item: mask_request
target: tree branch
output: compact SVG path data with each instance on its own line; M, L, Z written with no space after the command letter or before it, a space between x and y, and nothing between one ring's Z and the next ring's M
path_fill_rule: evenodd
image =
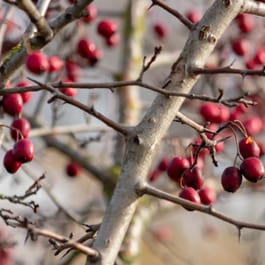
M212 206L205 206L198 204L193 203L189 201L168 193L160 190L147 184L146 184L142 186L141 185L137 186L137 192L142 195L150 195L157 198L172 202L173 203L180 205L187 209L191 210L195 210L209 215L228 223L232 224L232 225L236 226L236 228L240 230L244 228L247 228L256 230L265 231L265 225L261 225L245 222L240 221L229 217L213 209Z
M190 31L192 29L193 25L193 23L191 22L184 16L176 10L170 7L162 1L158 0L152 0L152 5L154 6L156 5L167 11L167 12L171 14L180 20L184 26L185 25Z

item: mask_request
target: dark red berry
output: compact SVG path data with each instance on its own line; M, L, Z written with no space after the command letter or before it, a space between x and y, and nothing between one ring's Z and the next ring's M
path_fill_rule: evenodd
M3 97L2 104L3 110L8 114L12 116L16 116L20 114L22 111L23 107L23 103L22 96L19 94L8 94Z
M56 72L60 71L63 67L63 62L59 57L55 56L52 56L48 58L49 66L49 67L48 71L51 72Z
M90 23L95 20L95 19L97 15L97 10L94 4L92 4L88 5L85 9L85 10L87 14L87 15L82 18L82 21L86 23Z
M218 104L211 102L207 102L203 104L202 104L200 108L200 113L205 120L206 121L212 122L215 123L222 123L228 121L229 119L230 114L228 109L226 106L219 104Z
M156 169L154 170L149 174L148 179L151 183L152 182L156 180L161 175L161 171Z
M8 151L7 151L5 155L3 160L3 164L5 168L7 171L8 172L12 174L18 172L16 171L20 168L21 164L21 163L15 160L13 156L13 151L12 149Z
M159 23L155 23L157 24L154 24L153 29L155 34L158 39L164 39L166 37L167 31L167 30L164 24Z
M25 92L19 94L23 97L22 98L24 104L28 102L29 102L32 97L32 91L29 91ZM16 84L16 87L26 87L31 85L28 81L24 80L25 81L22 81Z
M261 47L263 48L258 49L255 54L254 57L254 61L256 64L263 65L265 62L265 47Z
M203 184L204 180L203 178L201 169L198 167L196 166L192 169L187 169L183 174L183 180L182 184L185 186L191 187L195 189L196 190L201 188Z
M17 141L14 146L13 149L13 153L12 153L15 160L22 163L30 162L33 158L34 154L34 148L33 144L30 140L26 139L22 139L18 141Z
M107 20L102 20L98 23L97 30L99 34L100 35L104 37L104 38L108 38L112 35L117 31L117 24L115 22L105 19Z
M11 127L10 132L11 138L16 141L20 139L27 138L31 128L30 124L27 119L23 118L19 118L14 120L10 126Z
M240 166L240 169L243 175L248 181L252 182L256 182L264 177L265 171L263 164L260 159L259 159L256 157L249 157L245 159L244 159Z
M244 13L241 14L240 14L236 17L236 21L239 28L242 32L247 33L253 30L254 26L254 20L252 15Z
M80 56L86 59L89 59L91 55L95 50L96 48L95 44L90 41L89 39L83 38L78 41L77 47L77 51Z
M250 44L249 44L248 40L240 37L241 38L235 39L232 43L232 48L235 53L240 56L244 56L245 55L249 52L250 48Z
M64 94L68 96L73 97L77 94L77 90L75 88L69 87L62 87L64 88L60 88L60 91ZM68 79L64 79L63 82L68 83L68 82L71 83L72 81Z
M75 177L78 176L81 170L79 166L79 165L74 162L69 162L66 167L66 174L71 177Z
M68 78L69 79L73 81L76 81L78 77L78 69L79 71L77 63L70 59L69 59L65 61L65 64L66 74Z
M225 169L222 174L221 179L221 183L225 191L230 192L235 192L240 186L242 182L242 175L240 171L237 167L232 166L225 168Z
M199 194L201 202L201 203L205 205L209 205L213 203L214 201L215 203L216 198L216 194L214 190L212 188L208 187L203 187L199 190Z
M248 136L249 137L244 137L244 138L240 140L239 145L239 151L241 155L243 158L252 157L259 157L260 155L260 148L258 144L254 141L252 137Z
M183 188L179 194L179 198L180 197L184 199L188 200L194 203L200 204L201 203L200 198L200 197L197 191L191 187L187 187Z
M120 35L117 33L114 34L107 38L105 38L106 45L109 47L115 47L120 41Z
M170 162L169 165L167 169L167 173L170 179L174 181L179 182L180 179L184 171L190 167L189 161L185 158L178 157L174 157Z
M29 71L35 74L42 74L47 71L48 71L49 67L49 63L45 55L42 53L38 51L34 52L33 52L27 56L26 61L26 66Z
M158 170L161 171L166 171L169 164L169 162L168 158L164 158L162 159L161 159L157 167Z

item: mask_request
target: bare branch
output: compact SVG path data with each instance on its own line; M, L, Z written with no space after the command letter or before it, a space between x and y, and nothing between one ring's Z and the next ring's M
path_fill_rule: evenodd
M92 105L92 107L88 107L84 104L79 101L72 98L60 92L48 84L43 84L38 81L31 79L30 78L31 81L36 83L44 89L50 92L55 95L48 101L50 102L54 101L56 99L60 99L67 103L76 107L93 116L104 123L105 124L125 136L128 134L128 130L126 127L122 126L119 124L108 118L102 114L96 111Z
M240 221L229 217L213 209L212 206L205 206L198 204L193 203L189 201L168 193L160 190L147 184L141 186L141 185L137 186L137 192L142 195L150 195L157 198L172 202L173 203L180 205L189 210L195 210L204 213L231 224L235 226L240 230L244 228L252 229L256 230L265 231L265 225L261 225L245 222Z
M259 1L245 1L243 7L243 12L246 13L253 14L259 16L265 16L265 4L263 2Z
M158 0L152 0L152 5L154 6L156 5L162 8L177 18L190 30L192 29L193 25L193 23L189 21L189 20L176 10L170 7L162 1Z

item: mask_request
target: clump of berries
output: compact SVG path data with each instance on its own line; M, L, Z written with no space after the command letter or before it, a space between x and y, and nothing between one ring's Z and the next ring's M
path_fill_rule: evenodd
M34 146L32 142L28 139L26 138L30 129L30 125L26 119L20 118L21 119L14 120L12 124L14 125L10 130L11 137L16 139L12 149L8 150L5 154L3 160L3 164L7 172L11 173L12 174L16 173L23 163L26 163L32 161L34 156Z

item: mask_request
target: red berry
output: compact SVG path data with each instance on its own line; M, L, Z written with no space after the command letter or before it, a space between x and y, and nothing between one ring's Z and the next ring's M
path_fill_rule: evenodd
M93 43L89 40L85 38L78 40L77 49L77 51L80 56L84 58L89 59L92 53L95 51L96 47L94 43Z
M185 158L178 157L174 157L169 164L169 165L167 169L167 173L170 179L174 181L179 182L180 179L184 171L190 167L189 161Z
M30 162L33 158L34 154L34 147L31 141L27 139L22 139L18 141L17 141L14 146L13 149L13 153L12 153L15 160L22 163Z
M230 114L228 108L220 104L212 103L214 102L207 102L203 104L202 104L200 108L200 113L205 120L206 121L212 122L215 123L222 123L228 121Z
M148 177L148 180L151 182L155 181L160 175L161 173L162 172L156 169L152 171Z
M235 39L232 43L232 48L235 53L240 56L244 56L245 55L249 52L250 48L250 44L249 44L248 40L245 39L240 37L241 38Z
M196 10L189 10L188 12L187 10L186 17L193 23L197 23L201 18L201 13Z
M254 61L255 63L261 65L259 64L263 65L265 62L265 47L261 47L263 48L258 49L255 54L254 57Z
M56 72L60 71L63 67L63 62L60 58L56 56L53 56L48 58L49 66L49 70L47 71L52 72Z
M69 162L66 167L66 174L71 177L75 177L79 175L77 174L79 174L81 170L79 166L79 165L74 162Z
M22 111L23 107L23 103L22 96L19 94L8 94L3 97L2 104L3 110L8 114L12 116L16 116L20 114Z
M13 120L13 121L11 125L10 134L12 138L12 139L16 141L20 139L27 138L31 128L30 123L24 118L20 118Z
M242 32L246 33L252 31L254 27L254 20L252 15L244 13L241 14L240 14L236 17L236 21L239 28Z
M259 157L260 155L260 148L256 142L254 141L252 137L248 136L249 137L244 137L244 138L240 140L239 145L239 151L243 158L252 157Z
M160 161L158 165L157 168L159 171L166 171L168 166L169 162L168 158L164 158L161 160Z
M112 35L117 31L117 24L114 22L110 20L101 20L98 24L97 29L98 33L105 38L109 38Z
M192 169L187 169L183 174L183 183L181 183L185 186L191 187L195 189L196 190L201 188L204 182L201 169L198 167L196 166Z
M48 71L49 67L49 63L48 60L44 54L38 51L34 52L33 52L27 56L26 61L26 66L29 71L35 74L39 74L38 75L42 74L47 71Z
M198 192L191 187L186 187L184 188L183 188L179 194L179 198L180 197L184 199L188 200L194 203L200 204L201 203L200 198Z
M94 66L103 56L103 51L100 49L96 49L91 53L90 54L88 60L88 61L91 66Z
M256 63L255 59L251 59L253 58L249 59L248 59L245 64L246 68L252 70L257 69L258 64Z
M244 159L240 166L240 169L243 175L248 181L252 182L256 182L262 178L264 177L265 171L263 164L257 157L249 157L245 159Z
M69 59L65 61L65 64L66 74L69 79L73 81L76 81L78 77L78 67L77 63L76 63L70 59Z
M29 91L25 92L19 94L23 97L22 98L24 104L28 102L29 102L32 97L32 91ZM16 87L26 87L31 85L28 81L24 80L25 81L22 81L16 84Z
M115 47L120 41L120 35L116 33L111 36L107 38L105 38L106 45L110 47Z
M216 194L214 190L212 188L208 187L204 187L200 189L199 192L200 199L202 204L207 205L209 205L213 203L214 201L215 203L216 198Z
M15 160L13 156L13 152L12 149L8 151L7 151L5 155L3 160L3 164L7 172L12 173L12 174L17 172L18 168L19 169L21 165L21 163Z
M159 23L155 23L157 24L154 24L153 29L155 34L158 39L164 39L166 37L167 31L167 30L164 24Z
M60 88L60 91L64 94L68 96L73 97L77 94L77 90L75 88L69 87L62 87L64 88ZM62 81L66 83L69 82L71 83L72 81L68 79L65 79Z
M230 192L235 192L240 186L242 182L242 176L240 170L236 167L232 166L225 168L225 169L222 174L221 179L221 183L225 191Z
M244 121L243 124L249 136L250 135L255 135L261 132L262 128L263 128L263 124L262 120L258 117L253 115Z
M85 10L87 13L87 15L82 18L82 21L86 23L90 23L95 20L95 19L97 15L97 10L95 6L96 5L90 4L85 8Z

